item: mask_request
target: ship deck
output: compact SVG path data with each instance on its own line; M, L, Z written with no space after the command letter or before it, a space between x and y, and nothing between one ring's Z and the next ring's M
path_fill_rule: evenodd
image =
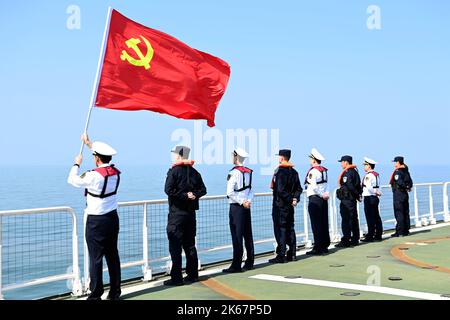
M306 249L298 252L298 261L285 264L271 265L267 263L269 256L258 257L255 269L244 273L232 274L224 274L220 271L229 265L216 265L201 271L199 283L177 287L162 286L162 282L168 277L162 277L146 283L142 282L124 285L122 299L143 300L306 300L396 300L424 299L429 300L450 299L450 224L439 224L439 225L414 229L410 237L390 238L388 233L382 242L371 243L344 249L331 249L329 254L321 256L305 256Z

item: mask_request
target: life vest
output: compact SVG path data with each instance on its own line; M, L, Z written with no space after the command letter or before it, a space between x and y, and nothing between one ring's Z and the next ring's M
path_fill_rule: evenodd
M357 169L357 166L355 165L350 165L350 166L343 170L340 175L338 179L338 186L341 187L341 181L345 173L349 171L351 169Z
M91 170L100 173L104 179L104 184L101 192L99 195L89 192L88 189L85 189L85 196L90 195L90 196L103 199L117 194L117 192L120 182L120 176L121 172L113 165L109 165L111 166L103 167L99 167L95 169ZM115 189L113 192L107 193L106 194L106 190L108 183L108 179L112 176L117 176L117 180Z
M380 188L379 178L380 174L374 171L371 172L367 173L364 179L363 180L362 186L365 187L365 179L369 174L373 174L375 176L376 180L376 185L372 188L376 188L376 189Z
M184 161L180 161L173 164L172 167L173 168L177 166L181 166L184 165L189 166L193 166L195 162L194 160L182 160Z
M294 166L294 164L289 162L285 162L281 163L277 169L276 169L271 181L270 187L273 191L274 188L275 182L275 177L277 173L279 168L293 168Z
M234 191L236 192L240 192L245 190L247 189L251 189L252 187L252 176L253 170L243 166L236 166L230 171L235 170L237 170L241 172L242 173L243 183L243 187L239 189L235 189ZM246 185L245 178L245 173L249 173L250 174L250 178L249 183L250 184Z
M310 173L313 169L317 169L321 174L321 180L316 184L323 184L328 182L328 169L322 166L315 166L310 168L306 175L305 181L305 185L309 184L308 183L308 177Z

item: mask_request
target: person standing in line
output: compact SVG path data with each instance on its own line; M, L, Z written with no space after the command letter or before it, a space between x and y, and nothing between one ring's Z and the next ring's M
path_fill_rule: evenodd
M404 157L398 156L393 160L395 169L390 180L390 184L393 192L393 200L396 223L396 232L390 236L394 237L401 237L409 235L410 225L409 193L413 187L413 182L408 167L404 161Z

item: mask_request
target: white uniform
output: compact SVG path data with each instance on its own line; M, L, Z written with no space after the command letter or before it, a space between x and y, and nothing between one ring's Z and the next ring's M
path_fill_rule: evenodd
M243 173L236 169L231 170L229 173L227 185L227 195L229 199L229 204L236 203L242 205L246 201L253 201L254 194L251 188L248 188L242 191L235 191L243 188L244 183L243 174L245 178L245 184L247 187L250 183L250 173Z
M77 188L84 188L93 194L100 195L104 186L105 178L99 173L95 171L89 171L78 177L79 166L74 165L71 170L67 182ZM87 197L87 206L84 212L89 215L104 215L118 208L117 195L113 195L103 198L94 197L88 194ZM109 176L105 194L112 193L116 189L118 176ZM99 167L107 167L111 164L104 164Z
M363 183L363 194L362 194L364 197L369 196L377 196L377 192L381 193L380 189L379 188L379 177L378 177L373 173L374 171L373 170L368 172L364 178Z
M327 182L321 183L319 182L323 181L323 178L327 179L327 174L328 173L324 172L324 177L322 176L322 172L315 168L312 168L308 174L306 181L306 187L307 197L317 195L323 198L323 194L329 192Z

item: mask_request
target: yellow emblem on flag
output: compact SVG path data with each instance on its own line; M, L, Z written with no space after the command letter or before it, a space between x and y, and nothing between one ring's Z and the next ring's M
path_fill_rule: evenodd
M150 69L150 63L154 55L154 50L151 45L151 44L146 38L141 35L140 37L143 41L147 48L147 52L145 57L138 45L142 40L135 38L130 39L125 42L128 48L133 49L139 58L140 59L136 59L130 56L126 50L123 50L120 58L123 61L127 61L131 64L138 67L143 67L147 70Z

